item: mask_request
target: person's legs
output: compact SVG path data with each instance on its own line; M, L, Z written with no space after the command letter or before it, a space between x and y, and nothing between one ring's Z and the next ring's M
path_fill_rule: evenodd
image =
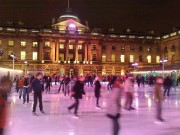
M23 105L25 103L26 99L26 88L23 88Z
M113 135L118 135L119 130L119 126L118 119L113 119Z
M156 116L157 120L163 121L162 116L162 107L161 102L156 102Z
M37 93L34 93L34 99L33 108L33 112L36 112L37 100L38 96Z
M167 91L167 87L164 87L164 91L163 95L165 96Z
M29 103L29 89L27 87L26 91L27 99L27 103Z
M76 98L75 101L72 105L68 107L68 110L70 110L74 108L76 104Z
M74 114L77 115L77 113L79 105L79 99L75 99L75 103L76 101L75 105L75 109Z
M170 91L171 87L168 87L167 90L167 96L169 96Z
M20 88L19 93L19 99L21 99L23 88Z
M97 101L96 99L96 107L99 107L99 97L96 97Z
M2 128L0 128L0 135L3 135L4 133L4 129Z
M43 94L39 93L38 92L39 104L40 111L43 111L43 106L42 99L42 95Z

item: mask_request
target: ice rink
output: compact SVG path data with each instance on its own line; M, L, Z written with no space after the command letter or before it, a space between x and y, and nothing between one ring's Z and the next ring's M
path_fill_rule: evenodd
M18 94L13 92L9 95L9 111L6 134L4 135L112 135L111 130L111 120L106 117L106 109L108 104L109 94L105 84L103 84L101 95L100 102L102 109L96 109L95 104L94 87L89 87L85 86L86 94L80 102L79 113L80 117L78 119L73 117L73 114L71 114L65 109L75 101L68 96L64 97L63 93L57 94L58 86L60 85L53 85L49 94L44 93L43 98L43 103L45 114L41 114L37 105L37 116L32 116L32 105L33 103L31 94L30 99L30 104L22 104L23 101L18 99ZM176 91L172 89L170 93L170 97L166 97L163 106L163 117L166 121L163 123L155 123L155 107L153 97L153 88L148 86L144 88L138 88L135 86L135 94L133 105L136 109L132 111L122 110L121 113L122 115L120 119L119 119L121 127L119 135L180 135L180 88L176 90Z

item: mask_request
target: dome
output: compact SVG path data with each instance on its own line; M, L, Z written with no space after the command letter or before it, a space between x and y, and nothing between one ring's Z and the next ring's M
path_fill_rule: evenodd
M73 11L69 8L68 8L65 13L58 18L58 22L60 22L65 21L69 19L73 19L75 21L80 22L80 20L76 14L72 12Z

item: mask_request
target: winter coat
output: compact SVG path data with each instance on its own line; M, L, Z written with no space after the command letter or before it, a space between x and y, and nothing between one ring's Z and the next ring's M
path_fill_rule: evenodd
M163 94L162 85L158 84L155 84L154 89L154 97L155 101L161 102L164 98L163 99Z
M43 81L36 78L34 79L33 80L31 85L34 92L35 93L40 93L45 90L44 89Z
M98 97L96 98L100 97L100 93L101 85L99 81L95 81L95 97Z
M77 81L76 82L72 90L72 96L76 99L82 99L82 94L86 95L85 94L84 89L84 82L80 82L79 80Z
M115 115L120 114L121 103L121 99L123 88L121 87L119 88L112 88L112 92L110 93L109 104L108 108L107 109L107 114L111 115L112 116L117 116Z

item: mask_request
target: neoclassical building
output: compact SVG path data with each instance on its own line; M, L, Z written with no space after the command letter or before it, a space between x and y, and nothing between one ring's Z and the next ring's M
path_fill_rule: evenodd
M134 32L129 29L123 32L117 32L113 29L110 29L105 33L98 28L90 29L87 23L84 25L76 14L74 14L70 8L67 8L66 12L57 19L57 21L53 20L53 24L49 29L41 27L37 28L28 28L21 24L15 25L10 24L8 25L0 26L0 47L4 52L2 56L0 56L0 63L1 67L13 68L13 61L11 54L15 54L14 68L31 71L43 71L48 74L80 74L78 75L87 74L123 74L127 71L132 71L135 69L143 69L143 68L159 66L160 59L167 58L169 65L180 63L180 31L177 30L167 35L162 36L158 36L153 33L153 31L146 33L140 33ZM135 62L139 64L135 68L131 65ZM28 60L29 66L23 63Z

